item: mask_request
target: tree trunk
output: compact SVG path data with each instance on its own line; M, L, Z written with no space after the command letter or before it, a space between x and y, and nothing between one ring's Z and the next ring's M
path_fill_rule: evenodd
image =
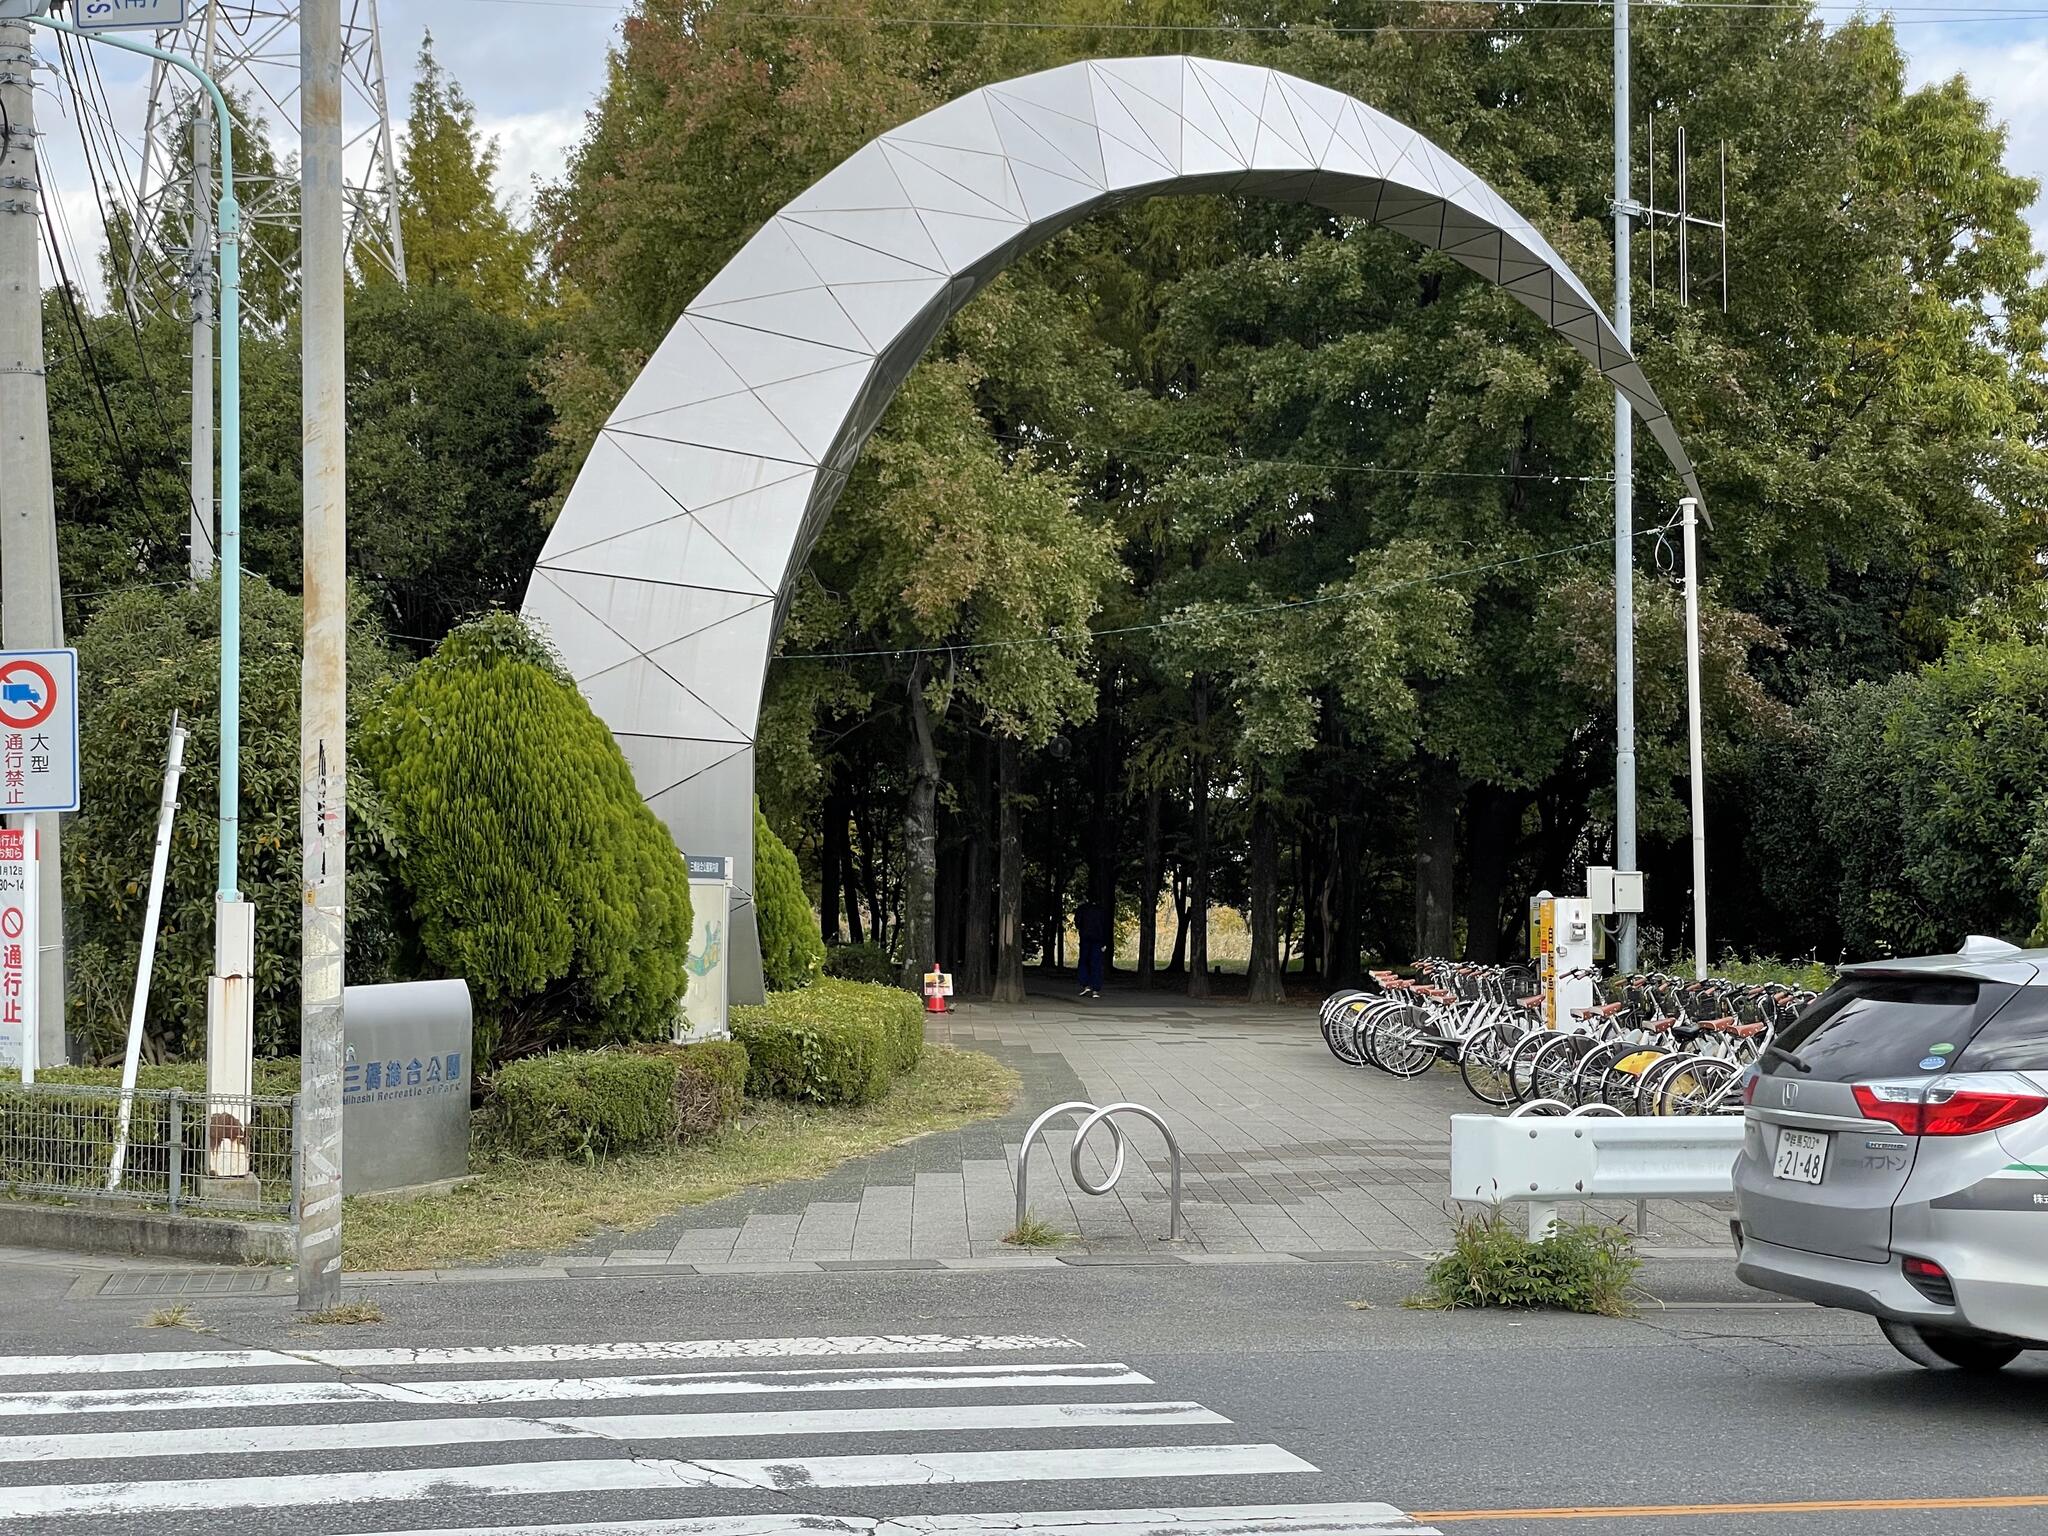
M820 871L820 926L823 939L827 944L835 944L841 941L840 905L839 900L842 876L846 863L845 845L847 840L847 807L838 783L838 769L832 769L832 782L824 801ZM853 894L849 889L849 905Z
M1247 967L1247 1000L1256 1004L1284 1002L1284 986L1278 973L1277 890L1277 849L1274 820L1266 793L1267 779L1263 769L1254 768L1251 788L1252 802L1249 859L1250 948Z
M900 979L906 987L916 988L936 957L935 894L937 871L936 804L939 774L932 723L924 691L927 667L922 657L912 668L906 687L911 731L907 757L910 785L904 818L904 891Z
M1479 785L1470 793L1466 813L1467 927L1466 958L1489 964L1501 963L1504 949L1503 901L1517 843L1522 805L1518 797L1493 786Z
M1208 939L1210 901L1209 864L1209 790L1207 757L1208 691L1206 678L1197 678L1193 690L1193 717L1195 744L1191 757L1191 822L1192 866L1190 874L1187 996L1204 999L1210 995Z
M1156 965L1157 911L1160 880L1160 790L1155 786L1147 790L1146 800L1143 857L1139 898L1137 948L1137 978L1140 986L1149 989L1153 984Z
M849 833L842 838L840 855L843 862L842 883L845 896L845 917L849 942L856 944L864 942L863 925L861 911L861 890L854 854L852 838Z
M1022 1003L1025 997L1022 974L1023 862L1018 794L1018 746L1014 740L1005 736L998 745L998 889L996 923L996 963L993 997L997 1003Z
M1460 789L1455 766L1435 757L1423 757L1420 765L1416 820L1415 875L1415 958L1451 958L1454 944L1453 878Z
M1327 980L1332 987L1356 985L1362 976L1361 951L1363 947L1360 914L1362 879L1359 864L1363 855L1363 828L1354 815L1339 819L1335 851L1335 913L1331 953L1326 964Z
M988 854L990 810L988 741L977 734L970 749L968 790L963 816L966 836L962 855L964 894L963 946L957 966L957 989L968 995L983 996L990 990L992 894Z

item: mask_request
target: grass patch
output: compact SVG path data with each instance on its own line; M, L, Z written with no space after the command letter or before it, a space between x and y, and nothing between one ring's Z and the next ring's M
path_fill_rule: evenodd
M1490 1213L1460 1222L1451 1249L1429 1266L1423 1290L1407 1299L1408 1306L1432 1310L1475 1308L1544 1308L1617 1317L1633 1315L1632 1284L1641 1264L1626 1230L1602 1223L1558 1224L1550 1237L1534 1244L1505 1217Z
M456 1191L415 1201L350 1200L344 1219L344 1266L355 1271L416 1269L493 1260L515 1251L556 1252L602 1228L641 1229L678 1208L716 1200L745 1188L822 1174L851 1158L879 1151L929 1132L951 1129L999 1114L1012 1104L1020 1085L1016 1073L984 1054L935 1045L877 1101L863 1106L830 1108L776 1100L750 1101L738 1126L699 1141L585 1163L505 1158L479 1162L475 1180Z
M1023 1220L1001 1239L1003 1243L1024 1248L1042 1248L1058 1246L1072 1239L1073 1235L1057 1228L1028 1212Z
M143 1325L152 1328L186 1328L195 1331L205 1331L205 1324L184 1304L179 1303L154 1310L143 1319Z
M381 1309L372 1302L357 1300L341 1302L334 1306L315 1312L301 1315L299 1321L306 1324L351 1326L383 1323L385 1319Z

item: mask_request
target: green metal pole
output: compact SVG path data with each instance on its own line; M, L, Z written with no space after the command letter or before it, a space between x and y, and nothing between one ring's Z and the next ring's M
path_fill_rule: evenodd
M27 17L29 23L167 63L197 79L212 100L220 135L220 194L217 206L220 282L221 433L220 438L221 689L218 894L221 900L238 900L240 657L240 480L241 468L239 243L241 219L234 187L233 121L224 95L212 77L187 59L151 45L83 29L50 17Z

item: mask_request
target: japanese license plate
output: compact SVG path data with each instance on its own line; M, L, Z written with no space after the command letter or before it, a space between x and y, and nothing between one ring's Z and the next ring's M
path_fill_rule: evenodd
M1829 1139L1823 1134L1781 1127L1773 1170L1774 1178L1817 1185L1822 1183Z

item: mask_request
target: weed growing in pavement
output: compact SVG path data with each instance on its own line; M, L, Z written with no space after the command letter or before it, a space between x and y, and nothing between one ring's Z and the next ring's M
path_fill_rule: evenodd
M1001 1239L1007 1245L1030 1248L1054 1247L1071 1240L1073 1235L1057 1228L1027 1212L1023 1220Z
M1423 1289L1406 1301L1408 1306L1433 1310L1472 1308L1546 1308L1616 1317L1632 1315L1631 1287L1641 1264L1626 1230L1602 1223L1558 1224L1551 1236L1533 1243L1499 1213L1468 1218L1457 1226L1451 1249L1430 1265Z
M303 1323L326 1325L358 1325L383 1323L385 1319L381 1309L373 1303L358 1300L342 1302L332 1307L313 1313L303 1314L299 1320Z
M155 1328L185 1328L197 1331L206 1331L203 1323L184 1303L179 1303L154 1310L148 1314L143 1321L144 1326Z

